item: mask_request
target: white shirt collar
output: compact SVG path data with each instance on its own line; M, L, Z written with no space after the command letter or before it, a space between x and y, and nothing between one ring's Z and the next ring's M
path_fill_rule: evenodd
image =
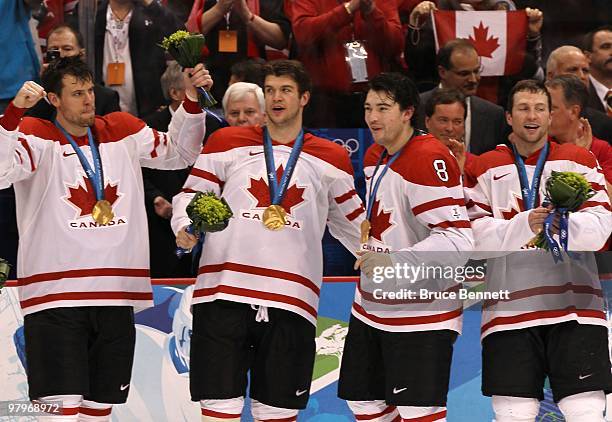
M589 78L592 85L595 90L596 93L604 107L605 110L607 106L607 105L605 101L605 97L609 89L602 83L597 80L591 75L589 75Z

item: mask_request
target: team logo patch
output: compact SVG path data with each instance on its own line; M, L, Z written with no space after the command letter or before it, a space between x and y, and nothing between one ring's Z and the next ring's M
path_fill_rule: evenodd
M499 211L502 215L505 220L509 220L511 219L520 212L525 211L525 207L524 202L522 196L514 192L511 192L511 197L509 201L508 207L504 209L498 208Z
M383 242L383 234L394 225L390 222L391 218L392 211L385 211L384 207L382 207L379 200L375 200L372 206L372 213L370 233L370 237L375 239L379 241L379 242Z
M451 215L452 219L457 220L461 220L462 218L462 216L460 208L457 206L453 206L451 209Z
M267 180L262 177L258 179L250 178L249 186L245 189L254 200L253 209L246 209L240 210L240 217L246 219L254 220L261 223L263 211L271 204L270 194ZM306 188L293 183L289 187L283 199L282 204L283 208L287 211L286 224L286 228L302 229L302 221L296 219L294 213L296 208L305 202L303 194ZM281 179L284 170L282 164L277 170L277 180Z
M127 218L116 216L108 224L102 225L94 221L91 215L93 207L97 203L93 186L88 178L84 177L73 185L66 185L67 191L67 195L61 198L75 211L73 219L69 221L69 226L74 229L103 228L121 225L127 223ZM118 190L118 182L107 182L104 189L104 197L111 205L115 210L115 205L122 195Z

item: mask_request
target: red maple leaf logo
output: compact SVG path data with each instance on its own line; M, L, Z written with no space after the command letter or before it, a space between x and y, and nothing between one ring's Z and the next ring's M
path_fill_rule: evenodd
M381 242L383 242L382 235L388 228L392 226L390 220L391 212L387 212L380 208L380 204L379 200L375 200L372 207L371 222L371 226L370 233L371 237L375 238Z
M247 190L257 201L256 208L267 208L271 203L271 202L267 180L263 178L256 180L251 178L250 182L250 186ZM295 183L288 188L281 204L288 213L291 214L291 209L304 201L303 194L305 188L299 188ZM277 181L281 179L284 170L282 164L277 170Z
M469 40L474 46L479 56L491 58L493 53L500 45L498 42L499 38L495 37L488 37L489 27L484 27L482 20L478 27L473 27L474 35L474 39L470 34Z
M515 194L513 194L515 200L518 208L518 211L515 207L513 203L508 210L500 210L505 220L509 220L519 213L520 212L525 211L525 207L524 203L523 198Z
M87 215L90 215L93 208L97 201L95 196L95 192L89 178L84 178L85 184L85 188L80 184L75 188L68 186L69 194L67 200L80 209L80 213L79 217L83 217ZM107 184L104 190L104 199L108 201L112 206L118 198L117 189L117 185Z

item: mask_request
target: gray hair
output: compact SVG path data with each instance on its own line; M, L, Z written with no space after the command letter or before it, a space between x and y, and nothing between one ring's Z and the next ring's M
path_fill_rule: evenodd
M578 105L582 113L586 107L589 95L587 89L580 79L574 75L561 75L553 78L545 83L547 88L561 88L563 95L563 99L566 105Z
M184 81L181 66L175 61L170 61L160 80L163 95L166 100L171 100L170 93L170 88L180 89L184 89Z
M250 93L254 94L258 103L260 107L260 112L264 114L265 108L264 95L262 89L257 85L252 83L244 82L236 82L228 87L223 97L222 102L223 110L226 111L230 99L241 100L246 94Z
M551 73L556 74L560 56L564 55L569 53L576 52L582 55L585 55L580 49L574 46L568 45L564 45L552 51L549 55L546 65L546 70L547 74Z

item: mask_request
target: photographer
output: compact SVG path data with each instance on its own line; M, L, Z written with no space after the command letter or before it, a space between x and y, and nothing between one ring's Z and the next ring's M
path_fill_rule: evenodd
M67 57L78 56L85 61L85 51L82 36L77 30L70 26L65 24L60 24L50 31L47 40L47 49L45 57L45 63L42 68L43 72L51 62L61 57ZM111 112L120 111L119 102L119 96L116 91L96 83L94 84L95 104L95 110L97 115L103 116ZM55 117L55 109L45 101L41 101L27 112L28 116L40 118L52 121Z

